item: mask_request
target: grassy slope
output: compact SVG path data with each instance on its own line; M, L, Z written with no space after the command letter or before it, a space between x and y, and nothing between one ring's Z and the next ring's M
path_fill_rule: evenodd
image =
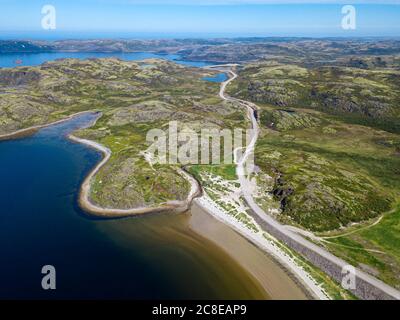
M383 214L395 208L400 198L400 136L397 127L399 123L398 70L394 68L376 68L366 70L344 67L308 69L304 67L291 65L285 66L275 63L256 63L242 69L239 80L229 88L230 94L252 100L261 107L260 117L262 130L256 153L256 165L275 178L275 198L280 201L283 211L278 217L281 221L328 235L345 233L349 230L361 228ZM394 286L400 286L398 223L400 216L398 212L386 215L378 225L341 238L327 239L326 246L336 254Z
M358 265L366 271L374 274L384 281L400 289L400 206L393 211L386 214L378 224L347 235L334 238L327 239L325 245L335 254L346 259L350 262Z
M313 108L336 116L342 121L376 127L388 131L400 133L400 97L398 89L400 85L400 71L397 65L390 65L384 68L376 67L369 69L354 68L340 65L309 68L293 64L287 65L272 61L266 62L249 64L241 70L239 80L229 88L231 94L256 102L269 104L279 107Z
M336 123L329 125L278 132L266 128L263 136L260 140L257 152L256 163L262 168L273 175L281 177L277 185L277 189L287 190L292 189L293 193L287 197L283 214L290 220L302 226L315 231L320 231L334 229L377 216L389 209L399 196L400 182L398 169L400 165L400 157L395 155L396 151L394 147L381 143L398 138L392 134L376 131L369 128Z

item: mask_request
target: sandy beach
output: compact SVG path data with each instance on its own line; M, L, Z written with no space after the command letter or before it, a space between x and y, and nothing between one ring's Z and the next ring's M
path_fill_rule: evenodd
M191 230L213 242L224 251L255 279L265 291L267 296L273 299L291 299L296 300L313 298L313 296L306 287L305 284L301 284L291 273L274 259L265 253L266 250L258 247L236 232L226 224L220 221L213 216L207 213L207 207L200 201L193 201L202 194L201 188L197 181L183 170L179 169L179 173L187 179L192 186L186 201L180 202L172 201L158 207L134 208L125 210L102 208L92 204L89 197L91 181L96 174L107 162L111 155L111 151L103 146L92 141L77 138L71 135L69 139L86 145L102 152L104 156L102 160L91 172L86 178L81 187L80 195L79 199L81 207L92 214L107 217L117 217L130 216L160 212L176 212L183 211L190 208L191 215L189 223Z
M225 251L258 281L265 291L267 295L273 299L303 299L316 297L324 299L324 295L307 276L304 271L300 269L275 247L263 244L264 239L257 239L246 231L235 221L227 221L224 214L205 201L205 197L199 198L202 194L202 190L198 181L183 169L178 168L178 173L190 183L191 187L187 197L184 201L171 200L154 207L140 207L127 209L107 208L101 207L93 203L90 198L91 184L95 176L109 160L112 154L110 149L96 142L80 138L70 134L67 138L76 143L83 144L100 152L103 156L101 161L87 175L80 188L78 201L81 208L92 215L110 218L126 217L152 213L183 212L191 209L192 213L190 225L193 231L215 243ZM64 122L86 112L82 112L70 116L66 118L49 124L23 129L7 135L0 136L0 139L10 139L35 132L42 128ZM224 92L227 84L235 79L235 74L231 71L231 78L221 84L220 96L225 99ZM99 117L89 125L94 125ZM258 246L253 244L259 242Z
M273 258L267 255L264 250L257 247L224 223L207 213L207 208L203 203L203 208L193 200L201 195L202 191L198 181L181 168L178 172L191 183L191 189L185 201L170 201L157 207L149 207L126 209L102 208L90 202L90 193L91 181L97 173L108 161L111 156L111 151L107 148L96 142L69 135L68 139L74 142L83 144L102 153L103 158L91 171L86 177L80 189L79 204L84 210L92 215L111 218L132 216L145 214L167 212L183 212L190 209L192 213L190 219L190 228L196 233L210 240L223 250L230 256L258 282L265 291L267 296L273 299L306 299L311 297L305 288ZM33 134L42 128L61 123L86 112L82 112L49 124L29 128L6 135L0 137L5 140Z
M191 210L191 216L189 222L190 228L195 232L203 236L216 244L222 249L256 279L266 292L269 297L274 300L299 300L312 299L312 297L303 286L298 283L288 272L271 257L266 254L260 249L225 224L217 220L209 214L194 201Z

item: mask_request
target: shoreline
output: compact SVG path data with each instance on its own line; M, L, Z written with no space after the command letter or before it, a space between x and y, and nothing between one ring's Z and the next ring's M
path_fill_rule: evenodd
M103 217L112 218L134 216L144 214L174 212L178 213L192 210L195 205L199 206L203 211L208 213L214 220L223 224L241 237L262 254L264 254L272 259L271 265L274 264L276 268L280 268L288 278L295 283L300 290L304 293L306 299L326 299L326 296L319 291L315 284L307 280L306 273L302 269L295 272L296 265L286 260L284 256L277 254L272 248L268 248L256 238L244 231L235 223L225 220L208 206L201 201L202 189L197 180L182 169L177 171L186 178L191 184L191 190L186 201L182 202L174 201L167 202L164 206L156 207L148 207L129 209L112 209L99 207L91 203L89 198L91 181L98 171L107 163L111 156L111 151L107 148L96 142L75 137L72 134L67 137L72 141L83 144L96 150L101 152L104 157L86 177L80 188L79 203L84 210L92 214ZM267 288L268 283L266 281L265 276L258 277L254 275L254 267L248 265L239 259L235 259L243 268L257 279L268 295L272 294ZM235 255L233 250L226 250L226 241L221 240L216 243L222 249L224 249L233 259ZM195 232L200 233L200 229L192 228ZM283 295L278 299L286 299ZM275 251L280 251L280 249L275 248ZM210 233L207 238L210 240Z
M182 201L173 200L163 203L157 207L140 207L129 209L122 209L104 208L93 204L90 199L91 180L103 166L107 163L111 156L111 151L104 146L94 141L89 140L76 137L72 133L67 135L67 139L73 142L82 144L101 153L103 158L90 172L85 178L80 187L78 202L81 208L88 213L95 216L109 218L119 218L137 215L154 213L173 212L178 213L186 211L190 208L193 199L202 194L201 188L197 180L182 169L177 170L179 174L189 181L191 187L187 199ZM67 116L66 118L42 125L37 125L12 132L6 134L0 135L0 141L4 141L22 138L30 136L42 129L69 121L78 116L85 114L97 113L102 114L98 111L83 111ZM88 126L93 126L99 118L97 118Z
M56 121L45 124L32 126L27 128L21 129L19 129L10 133L0 135L0 141L3 141L17 139L26 137L30 136L34 134L41 129L42 129L59 124L63 123L72 119L80 115L94 113L101 113L101 112L93 110L93 111L88 110L90 111L83 111L70 115L63 119L57 120Z
M303 291L308 293L308 297L326 299L326 295L312 282L305 271L301 269L284 254L282 250L271 245L267 246L261 241L245 231L237 221L230 221L214 208L201 201L207 196L203 194L201 186L199 182L182 168L177 168L177 172L187 180L191 186L187 199L182 201L174 200L165 202L155 207L140 207L128 209L121 209L105 208L97 205L91 202L90 197L91 184L94 177L109 160L112 154L111 150L97 142L73 136L73 132L67 135L67 139L73 142L82 144L99 152L102 154L102 159L86 176L79 189L78 204L84 211L91 215L104 218L120 218L137 216L145 214L162 213L181 213L189 210L193 205L194 200L204 211L209 213L213 218L222 223L251 243L260 252L268 255L274 260L275 264L286 270L287 275L301 287ZM35 132L40 129L68 121L81 114L92 113L96 111L85 111L71 115L66 118L48 124L31 127L1 136L0 139L10 139L15 138L24 133L27 134ZM231 75L228 80L221 83L219 94L220 99L226 100L224 92L228 84L238 76L231 70L220 70ZM103 113L99 112L100 116L90 123L87 127L93 126ZM243 260L239 263L243 264Z
M71 141L85 145L98 151L103 155L102 159L88 174L81 185L78 198L79 206L86 212L95 216L110 218L129 217L144 214L167 212L184 212L190 208L194 200L205 210L209 212L213 217L241 235L262 251L274 257L277 264L283 264L293 276L317 297L322 300L327 297L320 286L314 282L311 276L304 270L280 248L274 243L274 239L281 241L285 245L296 252L301 252L304 257L311 263L339 282L343 279L341 270L349 264L338 258L325 249L318 246L277 222L259 207L248 190L246 178L244 172L244 163L248 156L254 151L258 136L257 130L251 140L242 159L236 168L236 172L239 178L244 198L250 209L250 217L260 226L263 233L256 234L243 227L241 223L233 220L208 199L207 195L199 198L202 193L201 186L196 179L181 168L175 168L179 174L187 180L191 186L187 198L183 200L173 200L165 202L153 207L139 207L131 209L118 209L106 208L93 204L90 199L90 193L92 180L99 171L111 158L111 150L96 142L75 137L72 133L66 136ZM400 292L378 279L356 268L356 281L361 284L351 291L363 299L399 299ZM82 111L57 121L47 124L33 126L25 129L21 129L11 133L0 135L0 141L24 137L34 133L41 129L70 120L81 114L92 113L97 111ZM221 83L219 97L224 100L230 100L240 102L247 110L253 129L259 130L253 106L257 107L249 102L225 96L225 89L230 82L237 78L237 74L231 70L219 70L232 75L229 79ZM224 67L216 65L214 69ZM99 117L92 124L96 123Z
M239 231L217 217L202 206L197 198L194 202L190 211L189 226L192 231L206 238L214 243L223 250L256 280L267 294L273 300L312 300L316 298L305 285L298 280L291 272L291 271L273 256L261 248L257 244L246 237Z
M173 200L163 203L157 207L140 207L129 209L118 209L106 208L93 204L90 200L90 192L92 180L99 171L109 160L112 154L110 150L102 145L93 141L79 138L71 134L67 137L72 141L85 145L102 153L103 154L103 158L91 171L86 177L81 185L78 200L82 209L93 215L110 218L121 217L126 217L143 214L169 212L183 212L188 210L194 198L201 194L201 188L196 179L193 178L182 169L178 169L178 173L188 180L191 186L187 199L183 201Z
M81 144L93 149L102 154L102 159L86 176L79 189L78 204L85 212L91 215L103 218L120 218L138 216L146 214L163 213L181 213L190 210L193 205L194 200L204 211L209 213L211 217L221 222L248 241L260 252L268 255L274 260L275 264L286 270L286 274L300 286L303 292L307 292L309 297L324 299L323 294L319 294L317 289L312 290L312 283L308 283L304 281L305 275L296 271L296 266L291 264L284 255L277 255L272 248L267 248L258 242L249 234L245 230L241 230L240 225L233 221L228 221L220 216L222 215L217 212L210 212L210 206L205 205L199 197L203 195L202 189L199 182L182 168L177 168L177 172L189 182L191 187L186 200L181 201L175 200L171 200L154 207L139 207L128 209L124 209L104 208L93 203L90 199L90 192L93 179L103 166L107 164L112 155L111 150L97 142L73 136L73 132L67 135L67 139L73 142ZM7 134L0 136L0 141L16 138L33 134L41 129L68 121L82 114L93 113L96 111L83 111L69 116L63 119L47 124L34 126ZM238 76L231 70L221 70L230 74L229 79L221 83L219 94L220 99L225 99L224 94L227 85ZM102 112L96 112L101 115L88 125L88 127L93 126L101 116ZM221 241L217 244L223 248ZM251 270L245 268L250 274ZM243 260L238 262L243 265ZM264 282L264 290L267 284ZM230 255L234 253L231 250ZM225 67L232 67L228 65Z
M190 183L191 188L187 198L183 201L173 200L163 203L156 207L140 207L129 209L121 209L105 208L92 203L90 199L91 182L94 177L109 160L112 154L111 150L97 142L85 139L79 138L70 133L65 137L70 141L81 144L93 149L102 154L102 159L86 176L79 189L78 204L84 211L90 215L105 218L120 218L138 216L147 214L164 213L181 213L190 210L194 201L203 195L202 189L198 181L184 170L184 168L180 168L176 171L181 175ZM224 224L242 237L263 254L269 255L277 266L283 267L286 271L287 276L296 281L298 286L302 288L303 292L308 292L308 297L312 296L309 289L291 269L287 267L275 256L268 249L256 244L252 238L240 231L240 227L218 218L218 213L214 212L209 213L211 217ZM31 127L0 136L0 141L21 138L36 133L38 130L68 121L80 115L90 113L94 113L97 111L83 111L71 115L63 119L50 123ZM206 212L210 211L208 207L201 203L201 201L195 201ZM234 76L221 84L224 89L229 81L234 80ZM99 118L98 117L87 126L93 126ZM223 247L222 243L219 241L218 246ZM223 94L222 87L219 96ZM252 273L248 268L244 268L249 272ZM241 265L243 262L238 261ZM228 71L233 75L232 71ZM263 287L265 288L265 282Z
M328 300L329 298L322 288L312 280L314 280L302 267L298 266L295 260L290 257L277 246L269 240L265 239L262 234L257 234L253 232L232 217L226 215L224 212L213 205L213 201L205 195L205 196L194 200L195 203L216 220L219 221L241 236L262 253L271 258L281 269L285 271L286 275L300 287L307 296L308 298L320 300Z
M199 201L199 197L203 195L202 189L198 181L183 169L177 169L180 174L191 183L191 189L185 201L170 201L158 207L148 207L128 209L118 209L104 208L97 206L91 202L89 197L92 179L98 172L108 161L112 154L110 150L104 146L96 142L89 140L76 137L71 133L65 137L73 142L82 144L101 153L103 158L86 176L80 187L78 199L79 206L90 215L107 218L119 218L137 216L145 214L174 212L175 213L181 213L192 209L197 205L213 219L217 223L221 223L227 228L249 244L260 254L271 258L271 265L283 272L290 278L305 295L303 298L311 298L312 296L305 284L301 283L298 278L275 257L255 243L244 234L237 230L238 228L218 218L215 213L210 213L208 208ZM65 122L70 120L77 116L88 113L94 113L91 111L85 111L71 115L66 118L48 124L40 125L20 130L4 135L0 136L0 141L20 138L23 133L23 137L36 133L38 130ZM236 258L233 250L226 250L227 242L221 239L216 243L220 248L224 250L242 266L249 274L253 275L264 289L267 294L271 294L270 290L267 290L265 279L265 275L258 276L254 276L254 267L250 266ZM89 125L94 125L99 117L98 117ZM278 295L280 300L286 298L282 295ZM203 233L198 229L193 231L199 233ZM207 238L210 238L210 233Z

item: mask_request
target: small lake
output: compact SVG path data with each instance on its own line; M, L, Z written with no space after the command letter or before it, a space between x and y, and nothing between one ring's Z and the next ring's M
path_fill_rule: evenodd
M6 68L10 68L18 66L36 66L48 61L53 61L57 59L72 58L80 59L99 58L108 58L113 57L129 61L134 61L155 58L169 60L184 65L196 67L202 67L215 64L214 63L193 61L183 61L179 55L169 54L158 54L146 52L122 53L112 53L92 52L94 53L86 52L52 52L48 53L22 53L0 54L0 67ZM19 60L20 64L17 63Z
M229 256L213 243L191 231L188 225L189 214L143 216L135 218L110 220L93 218L84 213L77 205L77 197L82 180L102 157L98 152L80 144L69 141L65 136L72 131L91 123L96 114L84 114L69 121L42 129L30 137L0 142L0 299L32 298L37 299L124 299L128 298L143 299L248 299L265 297L255 281ZM53 265L56 269L56 290L42 290L41 285L42 275L41 270L44 265Z
M211 77L204 77L203 80L211 82L220 83L224 82L224 81L228 80L228 77L226 73L220 73L216 75Z

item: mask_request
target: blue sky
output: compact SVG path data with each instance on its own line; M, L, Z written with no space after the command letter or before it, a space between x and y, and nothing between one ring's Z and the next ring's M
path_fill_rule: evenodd
M192 35L227 36L400 36L400 0L386 1L341 1L293 0L289 1L257 0L185 0L43 0L0 0L0 35L15 34L28 37L35 32L44 36L85 33L86 34L112 34L124 36L128 34L159 35L166 34L188 36ZM51 4L56 8L57 18L57 29L53 31L41 31L41 7L46 4ZM341 30L342 9L343 4L353 4L357 11L357 30Z

